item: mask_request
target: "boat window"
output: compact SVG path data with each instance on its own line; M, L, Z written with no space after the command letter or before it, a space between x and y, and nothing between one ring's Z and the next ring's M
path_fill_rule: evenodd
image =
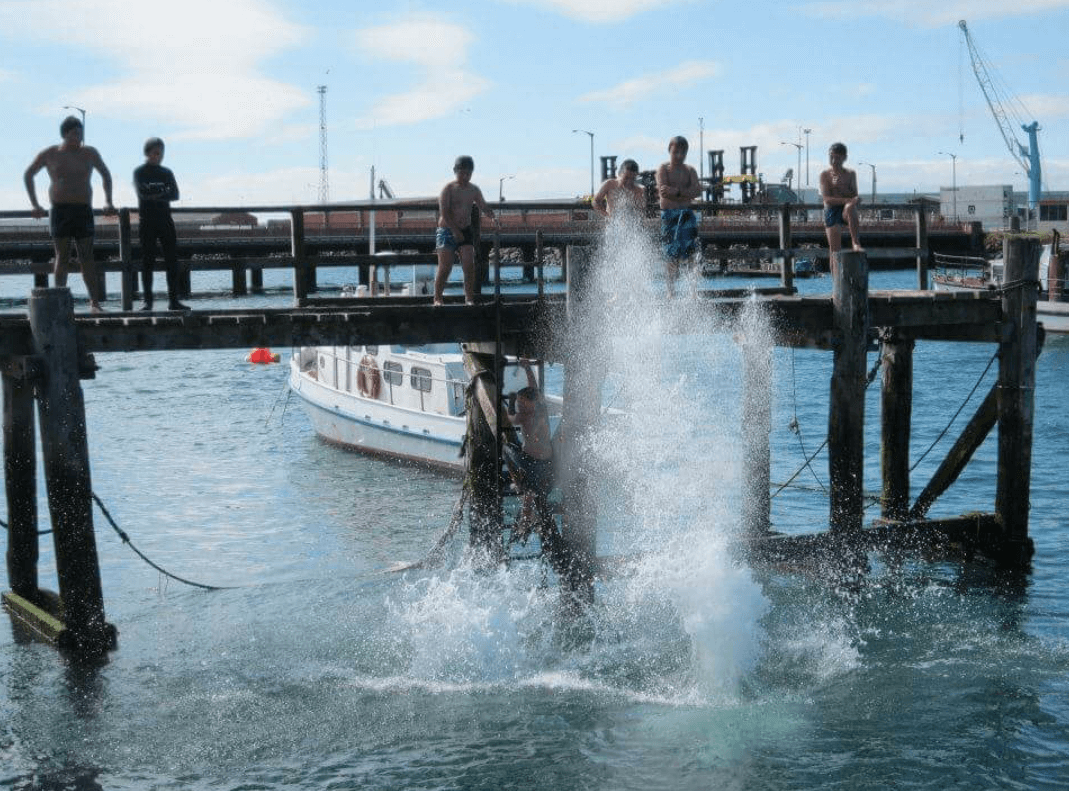
M371 346L373 345L369 345L364 347L367 354L374 356L378 355L378 345Z
M432 375L429 369L413 366L410 373L411 381L411 386L416 390L426 392L430 392L432 388Z
M383 365L383 378L388 384L396 386L403 384L403 368L401 364L394 361L386 361Z

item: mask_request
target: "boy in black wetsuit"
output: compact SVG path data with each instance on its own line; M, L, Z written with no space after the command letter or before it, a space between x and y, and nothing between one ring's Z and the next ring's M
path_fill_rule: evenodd
M162 250L165 265L170 311L184 311L190 309L178 301L179 278L176 247L176 233L170 209L170 202L179 198L179 191L172 171L160 165L164 155L164 143L160 138L154 137L147 140L144 146L146 162L134 171L133 178L139 201L139 235L142 254L142 281L144 296L142 310L149 311L153 309L153 271L155 264L157 240Z

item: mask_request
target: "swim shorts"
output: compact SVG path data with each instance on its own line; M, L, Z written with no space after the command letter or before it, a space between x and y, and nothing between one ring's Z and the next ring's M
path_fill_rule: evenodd
M698 231L696 214L691 209L664 209L661 216L661 234L662 248L666 256L671 259L682 259L693 255L697 247Z
M72 238L76 239L93 238L94 234L94 220L91 206L87 204L61 204L52 204L50 212L50 230L53 239Z
M841 204L836 206L825 207L824 212L824 222L826 227L832 227L845 224L843 212L844 208Z
M521 485L525 489L544 496L548 495L553 486L553 459L539 459L528 454L513 444L503 444L503 450L511 466L518 470L522 477Z
M451 250L455 252L459 247L473 245L471 227L462 229L460 241L456 240L449 228L438 228L436 231L436 250Z

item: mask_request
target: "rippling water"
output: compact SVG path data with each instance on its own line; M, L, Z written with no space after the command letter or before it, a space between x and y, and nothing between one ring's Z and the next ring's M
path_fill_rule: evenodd
M601 550L638 557L597 589L597 606L578 623L560 620L556 590L533 562L496 573L477 572L461 562L439 572L384 574L392 562L419 558L446 523L459 487L456 479L346 453L319 441L286 390L284 366L252 367L235 351L98 355L99 376L85 384L94 489L138 548L176 574L232 589L208 592L169 582L139 560L97 513L96 525L108 619L120 629L119 649L96 671L68 666L47 646L16 643L9 629L0 630L0 786L21 789L480 789L521 788L675 789L1062 788L1069 773L1069 606L1063 459L1069 431L1063 396L1069 381L1069 342L1053 340L1039 359L1031 523L1037 549L1033 572L1022 580L1004 580L982 565L874 560L872 572L857 589L841 590L819 574L789 574L741 566L729 551L740 508L737 327L680 338L661 338L657 316L640 312L645 270L634 264L616 269L617 295L602 326L626 327L610 345L606 398L628 413L592 440L601 468ZM829 354L777 349L774 353L773 481L786 481L826 432ZM972 388L994 350L988 346L923 343L916 348L913 455L918 458ZM788 532L822 529L827 517L825 456L772 502L775 527ZM993 508L995 446L990 439L933 514ZM866 485L878 489L878 392L869 389ZM871 288L909 287L911 273L873 273ZM918 491L947 450L944 442L913 473ZM42 539L41 583L55 588L50 538ZM804 290L827 291L827 279L802 282Z

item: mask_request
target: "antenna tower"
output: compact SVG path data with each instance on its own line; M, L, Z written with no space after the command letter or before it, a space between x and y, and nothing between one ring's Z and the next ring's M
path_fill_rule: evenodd
M328 153L327 142L326 99L327 85L320 85L317 89L320 96L320 170L319 193L319 203L324 204L329 203Z

